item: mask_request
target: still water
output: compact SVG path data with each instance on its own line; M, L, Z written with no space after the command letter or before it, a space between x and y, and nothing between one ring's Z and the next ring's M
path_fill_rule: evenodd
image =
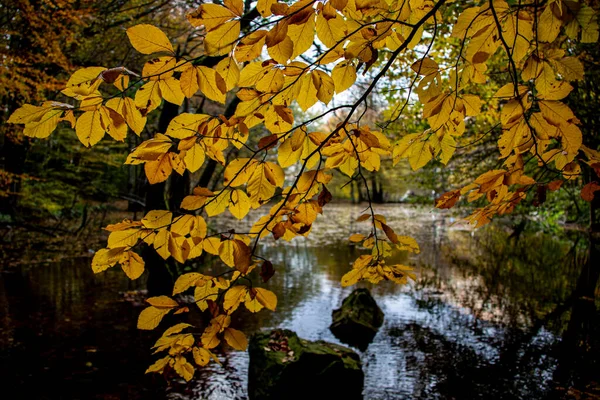
M589 398L598 395L600 376L598 365L598 315L592 299L582 321L575 321L573 294L587 256L585 237L574 234L548 235L528 232L511 238L511 230L498 225L470 233L445 214L415 207L388 205L377 208L399 234L412 234L423 249L420 255L397 254L396 261L415 267L418 280L402 287L387 283L368 287L385 314L385 322L366 351L360 353L365 374L364 399L492 399ZM218 354L223 366L213 365L198 372L195 380L189 383L142 374L153 359L149 350L159 333L136 331L136 318L143 306L144 277L132 283L117 268L94 277L87 258L10 271L0 274L0 378L15 395L11 399L246 399L248 353L226 350ZM340 287L340 279L362 251L344 240L351 234L368 230L368 225L353 222L365 207L345 205L329 205L331 220L317 219L309 240L295 239L290 243L265 241L260 254L273 262L277 272L265 286L276 293L280 302L275 313L264 310L256 314L240 312L231 325L248 333L264 328L285 328L294 330L303 338L341 343L330 333L331 313L353 289ZM219 266L206 266L198 271L209 274L220 270ZM216 223L226 226L227 221L222 219Z

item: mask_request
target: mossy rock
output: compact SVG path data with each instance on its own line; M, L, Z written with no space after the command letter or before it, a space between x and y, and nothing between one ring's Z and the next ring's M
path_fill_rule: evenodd
M309 341L299 338L294 331L277 329L269 332L255 334L250 340L249 349L250 362L248 391L250 399L331 399L335 398L354 399L362 399L364 376L358 354L351 349L324 341Z
M349 296L344 299L340 308L332 312L332 317L333 321L330 328L333 334L341 341L364 351L372 341L379 328L383 323L384 317L383 313L367 289L360 288L353 291Z

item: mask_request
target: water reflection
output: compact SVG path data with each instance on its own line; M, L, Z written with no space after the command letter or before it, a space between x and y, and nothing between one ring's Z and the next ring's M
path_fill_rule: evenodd
M423 250L420 256L397 255L397 261L416 266L418 281L404 287L384 283L368 287L385 314L385 322L366 351L361 352L365 374L365 399L506 398L561 398L597 390L598 374L598 319L594 302L588 300L584 318L574 319L575 289L587 259L586 238L573 234L559 238L538 234L523 234L518 241L511 238L510 231L496 226L471 234L452 225L443 216L418 209L386 206L384 211L390 225L416 237ZM219 354L223 367L213 365L201 371L196 380L188 384L176 382L167 387L162 378L142 375L151 357L147 349L157 334L135 331L135 322L139 307L119 293L143 287L143 282L132 284L117 270L93 277L85 260L24 270L0 276L0 306L2 359L1 376L24 393L34 393L42 382L46 393L26 398L91 398L142 398L163 398L178 399L246 399L247 353L223 351ZM266 243L262 254L273 262L277 272L267 285L279 298L278 311L238 315L231 325L249 332L264 328L282 327L294 330L302 337L339 343L329 330L331 313L354 288L341 288L338 282L360 251L342 239L367 227L353 222L363 209L359 206L333 206L333 223L317 220L311 241L295 240L286 245ZM573 343L577 344L579 363L573 361ZM587 328L585 338L578 334L582 324ZM586 338L586 351L581 353L581 341Z

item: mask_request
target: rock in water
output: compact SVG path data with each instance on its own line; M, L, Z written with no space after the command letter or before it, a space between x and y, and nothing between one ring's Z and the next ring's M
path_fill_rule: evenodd
M362 399L362 395L364 376L358 354L351 349L323 341L309 341L299 338L294 331L277 329L270 332L258 333L251 338L249 346L250 361L248 390L250 399L307 399L311 400L322 399Z
M343 300L342 306L338 309L332 312L333 321L330 328L333 334L341 341L364 351L372 341L379 328L383 323L384 315L382 311L377 304L367 289L355 289L348 297Z

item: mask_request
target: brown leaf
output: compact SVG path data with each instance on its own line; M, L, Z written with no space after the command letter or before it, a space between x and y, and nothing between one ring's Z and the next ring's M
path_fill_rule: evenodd
M275 271L271 262L269 261L264 261L262 265L261 266L261 270L260 275L262 279L265 283L274 275Z
M448 209L453 207L460 198L460 190L456 190L454 191L450 191L443 194L435 201L435 207L442 209Z
M279 222L273 227L272 232L275 240L279 239L280 238L285 235L286 230L285 225L283 222Z
M278 140L278 136L274 134L271 135L267 136L266 136L260 139L258 143L258 148L261 149L265 150L265 151L273 147L277 144Z
M559 179L551 182L546 185L549 190L554 191L558 190L562 185L564 182L565 181Z
M332 201L332 195L325 186L323 184L321 193L319 194L317 202L318 202L319 206L323 207L327 204Z
M594 170L597 176L600 177L600 163L595 163L590 166L594 169Z
M596 182L595 181L587 184L582 188L581 193L581 197L586 201L590 202L594 199L595 195L595 192L600 191L600 185Z

